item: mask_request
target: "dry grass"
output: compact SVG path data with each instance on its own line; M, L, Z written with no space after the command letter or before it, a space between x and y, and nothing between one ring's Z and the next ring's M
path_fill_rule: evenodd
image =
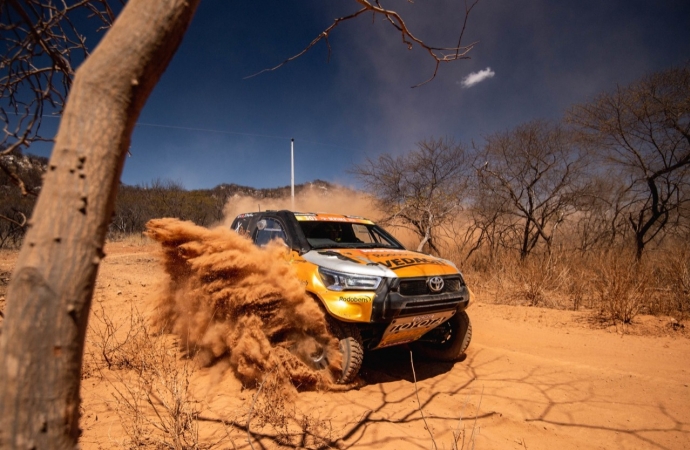
M473 254L472 258L460 265L472 289L484 299L492 299L493 303L526 305L561 309L588 310L605 322L630 324L638 314L650 314L670 317L679 322L690 318L690 249L688 244L681 242L656 251L649 251L641 261L636 261L633 254L627 251L592 251L585 253L555 249L551 254L532 254L523 261L508 251L498 255L487 255L480 251Z

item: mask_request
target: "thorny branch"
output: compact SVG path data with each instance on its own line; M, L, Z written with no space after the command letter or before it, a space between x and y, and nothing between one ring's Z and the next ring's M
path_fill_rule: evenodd
M343 22L357 17L366 12L370 12L375 16L383 16L385 20L401 33L402 42L411 50L415 44L427 51L435 62L434 71L430 78L411 87L415 88L423 85L433 80L436 76L441 63L470 58L468 54L477 43L476 41L466 46L462 46L462 41L470 12L480 0L474 0L470 6L465 1L465 16L456 47L436 47L428 45L425 41L419 38L410 31L400 14L383 7L380 0L374 0L373 4L368 0L356 0L363 8L350 15L334 19L333 23L317 36L301 51L273 67L262 70L244 78L251 78L270 71L274 71L305 54L319 42L323 40L326 44L328 49L328 59L330 59L331 51L329 40L330 33Z

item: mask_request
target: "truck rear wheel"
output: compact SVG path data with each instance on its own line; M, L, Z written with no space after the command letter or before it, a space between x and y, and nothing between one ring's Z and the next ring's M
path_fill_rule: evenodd
M456 361L464 354L470 343L472 334L472 328L470 319L465 310L457 313L447 321L427 334L437 337L436 340L425 340L424 337L419 341L412 344L413 349L418 353L430 359L442 361Z

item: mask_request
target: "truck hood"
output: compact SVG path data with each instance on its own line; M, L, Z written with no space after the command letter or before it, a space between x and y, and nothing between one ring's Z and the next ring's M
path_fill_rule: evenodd
M425 254L406 250L388 249L320 249L310 251L302 255L305 260L319 266L333 270L364 275L380 276L389 278L404 277L426 277L440 275L457 274L458 270L452 262Z

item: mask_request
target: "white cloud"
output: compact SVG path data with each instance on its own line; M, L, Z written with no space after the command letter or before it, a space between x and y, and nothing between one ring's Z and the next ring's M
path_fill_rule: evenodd
M496 73L489 68L491 67L487 67L487 68L478 72L471 73L462 80L462 85L464 88L468 88L485 80L485 79L493 77Z

